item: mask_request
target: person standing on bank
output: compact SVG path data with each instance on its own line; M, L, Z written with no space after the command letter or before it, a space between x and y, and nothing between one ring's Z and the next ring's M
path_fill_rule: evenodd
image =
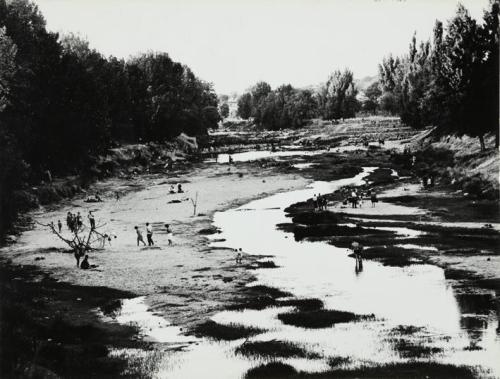
M137 245L138 247L140 242L141 243L145 246L146 246L146 244L143 239L143 236L138 226L135 226L134 229L136 230L137 236ZM105 242L105 240L104 239L103 246Z
M88 217L90 224L91 230L94 230L95 228L95 218L92 212L93 211L89 211Z
M172 245L173 241L173 234L169 224L165 224L166 231L167 233L168 245Z
M154 242L152 238L153 234L152 228L150 224L148 223L146 223L146 228L147 238L148 246L153 246L154 244Z

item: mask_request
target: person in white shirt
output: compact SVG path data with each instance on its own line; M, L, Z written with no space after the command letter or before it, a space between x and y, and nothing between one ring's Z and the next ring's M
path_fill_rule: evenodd
M152 228L150 224L148 223L146 223L146 227L147 237L148 246L153 246L154 244L154 242L152 238L153 234Z

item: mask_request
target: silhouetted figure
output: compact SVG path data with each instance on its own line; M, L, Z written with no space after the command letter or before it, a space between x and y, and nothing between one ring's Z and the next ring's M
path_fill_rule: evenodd
M83 269L89 269L90 267L90 265L88 261L88 255L85 255L83 261L81 263L80 268Z
M148 223L146 223L146 228L147 238L148 246L153 246L154 244L154 242L152 238L153 234L152 228L150 224Z

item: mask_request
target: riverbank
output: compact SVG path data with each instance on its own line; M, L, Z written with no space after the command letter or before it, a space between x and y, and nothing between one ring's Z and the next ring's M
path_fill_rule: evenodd
M158 304L162 305L161 315L174 324L188 328L224 308L227 303L243 296L241 290L252 278L252 270L248 269L258 257L247 258L243 266L235 264L235 252L209 247L206 233L212 232L211 216L215 211L225 209L268 194L304 186L308 181L295 174L284 174L272 167L264 168L254 164L241 163L236 165L195 164L190 171L166 177L160 174L136 176L132 179L111 179L98 183L93 187L105 200L101 203L85 203L86 196L81 196L34 212L30 215L36 222L45 223L64 219L67 211L79 211L85 216L90 209L95 213L98 224L106 224L104 228L117 237L104 250L91 253L90 260L97 268L86 271L75 268L74 258L60 241L46 229L37 224L20 236L15 244L3 248L1 252L5 269L22 273L30 271L30 267L46 276L50 282L66 286L73 295L63 301L59 296L60 291L46 286L45 282L33 281L30 275L20 277L19 281L40 290L31 300L15 295L25 290L17 290L4 283L2 300L13 299L13 305L3 304L2 309L22 309L28 320L39 318L31 301L45 305L41 308L49 307L40 317L49 317L52 307L46 304L63 304L63 309L78 310L80 318L67 317L68 327L62 327L69 335L81 317L96 323L111 335L120 327L116 322L99 320L95 312L105 310L108 303L125 298L147 295L146 300L150 309L155 310ZM140 248L136 246L134 225L144 226L145 222L152 222L156 246L152 248ZM62 376L68 373L58 358L66 356L63 351L42 361L41 365ZM96 297L92 290L84 297L75 289L80 288L101 288L105 296ZM174 246L168 246L164 226L168 222L174 231ZM169 194L170 185L183 182L184 194ZM8 318L2 316L2 331L8 330L11 324ZM109 339L101 341L116 349L123 346ZM17 337L7 335L1 342L9 345ZM197 215L193 216L192 200L198 198ZM124 194L118 201L114 198L115 190ZM106 371L96 366L99 375L105 375ZM54 344L67 343L53 338ZM45 298L45 292L50 292L53 296ZM6 371L15 369L7 366ZM114 374L122 370L116 369Z
M225 238L213 224L213 213L235 208L252 200L299 188L314 180L329 181L352 177L361 172L363 166L379 166L383 169L369 175L372 185L380 193L382 202L372 211L365 207L354 213L345 208L336 208L339 195L321 190L330 200L330 210L343 214L347 223L361 224L354 234L362 238L364 229L391 228L390 222L402 222L397 228L410 229L415 221L439 222L453 222L467 220L489 223L497 212L487 202L466 213L472 200L447 192L440 197L433 196L433 190L425 190L422 198L416 198L419 184L413 181L388 151L372 148L307 155L278 156L271 159L233 164L196 163L168 174L154 173L104 180L93 187L105 200L101 203L86 203L84 195L32 213L33 218L42 223L64 219L67 211L80 211L85 216L90 209L95 213L98 225L105 223L104 230L116 237L105 250L93 252L89 260L98 267L87 272L74 268L74 258L55 237L39 225L23 233L17 243L2 250L2 254L10 259L12 265L36 266L36 270L51 278L50 283L63 283L70 288L103 288L104 294L91 301L75 292L66 302L65 308L76 308L112 336L98 341L113 353L103 355L115 368L114 374L151 376L158 375L158 366L175 351L186 348L168 341L184 340L184 333L189 332L199 337L233 340L256 335L263 331L256 326L228 325L218 322L221 311L266 310L275 307L285 308L280 319L299 318L302 322L335 324L339 313L325 309L322 300L293 298L288 292L266 286L247 287L255 278L259 268L272 271L280 265L264 245L260 251L244 256L243 265L236 264L234 251L225 246L238 247ZM121 329L118 320L136 320L146 311L174 328L177 333L155 344L155 328L147 330L132 326L124 343L120 343L119 332L114 342L115 328ZM147 248L136 247L134 225L144 227L145 221L152 224L157 247ZM130 308L136 315L120 315L121 299L138 300L141 295L140 308ZM424 257L423 251L411 250L421 255L410 256L399 247L390 251L401 255L406 264L415 264L415 258ZM61 302L55 289L46 286L47 280L32 283L52 293L47 302L56 304ZM394 238L394 231L387 231L376 237L385 250ZM51 361L42 361L52 370L62 376L63 368L53 356ZM248 219L237 232L241 236L261 221ZM174 233L174 246L168 246L164 223L170 223ZM334 246L347 246L353 238L352 232L342 240L338 234ZM463 280L458 283L466 289L480 288L467 273L468 284ZM170 186L181 182L185 192L170 195ZM413 214L394 215L394 211L403 208L419 209ZM481 262L480 270L493 269L496 261L489 261ZM370 314L352 314L352 320L370 319ZM314 236L317 241L333 239L330 234ZM63 341L59 338L55 344L79 344L77 340ZM100 375L105 375L111 364L98 368ZM459 254L449 253L458 263L466 251ZM437 373L444 366L425 366ZM436 246L439 234L426 242ZM33 304L21 304L29 315ZM8 288L13 298L22 303L23 299L17 299L15 290ZM388 256L374 254L373 258L383 261ZM465 303L476 300L461 293ZM193 202L197 199L197 215L193 216ZM433 206L430 212L421 211L428 203ZM493 299L488 295L488 310L494 304ZM267 206L271 212L276 205L271 200ZM319 213L312 212L313 225ZM491 239L494 231L483 233ZM265 239L267 230L262 230L261 238ZM296 313L289 307L297 307L301 312ZM122 194L118 201L115 197L116 191ZM472 241L478 241L477 232ZM397 367L405 371L408 366Z

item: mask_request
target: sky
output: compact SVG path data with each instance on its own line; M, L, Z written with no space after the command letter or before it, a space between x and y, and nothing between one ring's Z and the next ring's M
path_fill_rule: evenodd
M378 63L389 53L400 55L406 53L413 33L417 32L417 39L429 39L436 19L445 21L454 16L458 2L454 0L34 0L46 19L48 29L60 33L74 32L89 40L91 46L107 56L112 55L125 59L148 51L167 52L173 60L186 64L202 79L212 83L218 93L242 92L260 80L266 81L274 88L282 84L304 87L325 82L333 70L348 68L353 71L355 78L376 75ZM489 0L461 0L473 17L480 19Z

